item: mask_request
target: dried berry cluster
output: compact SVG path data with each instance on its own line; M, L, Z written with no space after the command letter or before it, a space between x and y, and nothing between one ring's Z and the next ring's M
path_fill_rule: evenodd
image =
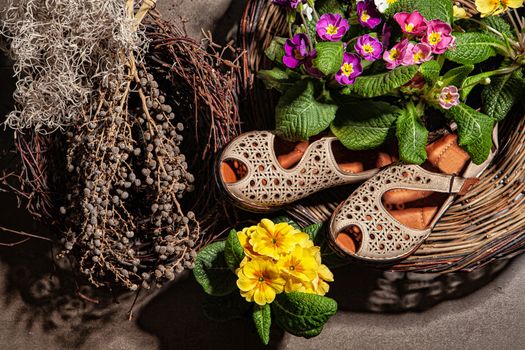
M17 153L21 161L18 168L12 172L4 169L0 177L0 185L15 193L36 219L50 225L61 241L61 255L72 257L79 269L96 286L125 287L132 290L159 285L172 279L186 268L192 268L197 249L219 235L232 210L214 196L213 178L210 174L215 155L224 144L239 132L239 117L236 106L236 77L238 56L232 62L222 57L226 50L210 44L211 52L187 36L178 28L162 20L157 12L151 10L154 0L87 0L87 6L78 6L78 0L25 0L10 7L10 19L1 33L15 33L17 38L8 41L19 73L23 64L34 77L43 72L51 85L39 85L41 93L31 93L31 99L17 99L17 110L12 113L9 125L15 129ZM87 86L90 93L74 94L67 91L77 88L53 72L74 60L76 65L68 77ZM54 32L79 34L71 38L74 51L48 49L49 43L62 38ZM44 66L27 67L28 59L23 47L29 47L32 55L61 56L66 62L43 58ZM54 13L52 31L42 33L37 23L50 21L49 16ZM90 21L70 20L68 16L78 18L78 10ZM189 194L195 186L208 195ZM26 27L32 29L24 36L16 35ZM147 12L150 17L144 26L139 25ZM182 139L184 124L192 128ZM84 37L93 39L84 43L76 39ZM23 77L19 75L19 86L24 86ZM24 46L24 41L31 41L31 46ZM188 171L189 166L198 178Z
M113 277L134 291L140 283L144 289L171 279L185 268L191 268L196 253L194 248L199 236L198 225L193 212L183 213L180 201L185 193L193 190L194 177L188 170L185 156L180 151L183 127L152 74L143 67L138 72L132 69L136 78L126 81L125 77L115 78L103 86L97 103L93 103L89 114L78 128L67 133L68 150L67 167L70 174L70 193L60 210L67 225L67 231L63 241L66 251L76 250L81 252L80 261L81 271L87 275L94 284L101 285Z

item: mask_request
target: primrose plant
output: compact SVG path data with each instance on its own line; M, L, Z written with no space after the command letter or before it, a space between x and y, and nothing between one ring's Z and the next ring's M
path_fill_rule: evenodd
M273 69L259 71L259 76L269 88L278 89L282 94L276 108L276 130L283 137L292 141L304 140L329 130L350 150L363 150L377 147L396 138L401 160L409 163L422 164L427 158L425 149L430 131L439 129L453 122L457 125L459 143L478 165L488 158L492 144L491 136L494 125L507 116L512 109L522 108L519 103L524 90L523 67L525 60L524 20L515 9L523 4L493 1L488 5L482 0L474 2L480 13L473 13L474 3L463 8L454 6L451 0L386 0L382 1L302 0L273 0L274 5L282 7L288 20L288 37L275 37L266 50L267 57L276 63Z

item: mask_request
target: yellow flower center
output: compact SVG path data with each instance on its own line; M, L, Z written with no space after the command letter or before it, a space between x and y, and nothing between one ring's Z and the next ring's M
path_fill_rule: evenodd
M391 49L389 56L391 60L393 60L397 59L399 55L399 51L396 49Z
M353 72L354 71L353 64L349 63L344 63L342 67L342 71L343 75L347 76L349 77Z
M387 0L387 3L390 5L398 1L396 0Z
M369 44L364 44L362 48L364 52L368 53L372 53L374 52L374 48Z
M449 93L447 93L443 99L445 103L453 103L455 100L453 95Z
M263 278L262 276L258 278L259 283L260 282L264 282L265 281L264 276Z
M370 18L370 15L366 12L368 11L363 11L361 15L361 21L366 23Z
M331 24L330 23L327 27L326 32L331 35L333 35L337 34L339 28L338 27Z
M293 271L294 269L295 271L295 266L292 265L288 268Z
M415 24L409 23L405 25L405 31L410 33L411 32L414 30L414 25Z
M421 61L424 57L424 55L422 51L419 51L413 55L413 59L416 63Z
M439 32L433 32L428 36L428 40L429 44L433 45L437 45L441 40L441 33Z

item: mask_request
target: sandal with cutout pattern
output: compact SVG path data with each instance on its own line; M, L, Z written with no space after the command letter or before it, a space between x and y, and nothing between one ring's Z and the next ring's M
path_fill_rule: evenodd
M324 137L308 142L292 143L282 140L271 131L254 131L240 135L229 143L220 155L215 173L218 185L234 202L238 206L249 211L260 212L274 211L319 191L335 186L360 182L368 179L378 172L379 168L392 163L397 159L384 152L375 151L365 152L355 152L346 150L335 137Z
M448 134L427 146L428 160L423 166L396 163L384 169L356 189L349 198L338 206L331 217L329 228L329 240L335 251L344 256L359 260L378 264L395 262L412 254L430 234L433 228L457 196L464 194L479 180L477 179L488 166L495 155L498 147L496 124L493 133L493 147L487 160L479 165L474 164L467 153L458 146L456 134Z

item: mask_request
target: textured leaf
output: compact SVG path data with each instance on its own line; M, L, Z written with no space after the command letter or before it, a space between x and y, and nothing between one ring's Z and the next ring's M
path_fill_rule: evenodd
M224 257L225 241L218 241L207 246L198 253L193 271L194 276L197 281L203 288L206 293L216 296L223 296L232 292L237 288L236 283L237 278L228 267Z
M468 32L464 33L456 33L452 34L456 37L456 48L447 51L444 55L449 60L461 64L476 64L484 61L497 54L496 48L505 48L505 43L487 34L478 32Z
M459 145L469 153L473 162L478 165L484 162L490 153L492 146L492 131L495 120L486 115L475 110L465 104L462 103L446 111L446 114L456 122L458 126Z
M525 82L522 77L522 73L518 70L513 73L502 76L494 77L490 85L488 85L483 89L482 94L483 107L482 110L484 113L498 121L502 120L507 116L511 109L525 94Z
M268 70L261 70L256 74L264 83L267 89L275 89L281 92L285 91L286 89L291 87L295 83L290 78L287 72L277 67L272 68L274 69Z
M463 65L465 66L460 66L447 71L441 79L445 87L446 86L453 85L460 88L463 82L474 69L474 65Z
M230 270L235 271L239 266L245 255L243 248L238 238L236 230L232 229L229 233L228 239L226 240L224 253L225 259Z
M335 300L322 296L297 292L279 294L276 299L272 304L273 313L276 321L279 326L291 334L308 338L318 335L329 318L335 314L337 310L337 304Z
M265 55L272 61L281 63L284 55L284 44L286 39L285 38L275 37L268 46L265 51Z
M460 92L461 98L462 100L466 100L466 99L472 90L477 84L481 83L487 78L489 78L496 74L498 74L494 71L487 71L489 72L485 72L474 75L466 78L463 83Z
M410 13L417 9L427 20L439 19L450 24L453 19L453 5L451 0L399 0L390 5L385 12L386 15L391 17L398 12L408 12Z
M369 76L363 76L357 77L355 83L346 87L342 91L343 94L348 94L352 93L361 96L370 98L384 95L409 82L414 77L418 70L418 66L414 65L412 66L401 66L387 72Z
M385 142L389 137L393 136L395 128L395 122L400 109L385 102L363 101L351 101L341 105L336 115L336 119L331 123L331 131L341 142L347 148L353 150L363 150L377 147Z
M426 147L428 136L428 132L415 111L411 109L404 109L400 114L397 120L396 127L397 125L396 135L398 139L400 159L406 163L421 164L427 159Z
M316 9L317 9L319 14L334 13L338 13L342 15L346 14L347 5L341 4L341 2L337 0L317 0L315 4Z
M276 108L276 129L280 135L289 140L295 141L300 140L305 140L312 136L316 135L323 131L328 127L335 116L337 109L336 105L318 102L315 98L314 93L314 83L310 80L303 80L298 82L281 97Z
M310 237L311 240L317 244L319 237L322 236L324 225L323 223L316 223L303 228L301 232L307 233Z
M509 38L515 38L515 35L511 28L510 24L506 20L501 17L495 16L487 16L489 17L481 18L481 22L487 25L503 34ZM483 32L496 38L501 40L501 37L492 31L487 28L482 28Z
M217 321L226 321L238 318L241 318L247 313L251 306L245 299L241 297L240 293L232 293L225 296L216 296L206 295L206 296L203 302L203 309L204 313L209 319Z
M315 47L317 54L315 59L313 61L313 65L320 70L323 74L328 75L336 73L341 67L343 59L344 51L344 47L342 42L318 42Z
M419 71L423 76L426 82L431 86L439 79L441 68L440 64L436 61L434 60L430 60L420 65Z
M268 345L270 338L271 314L271 309L269 304L265 304L264 306L260 306L255 303L253 311L253 320L260 338L265 345Z
M275 224L280 223L286 223L298 230L302 230L302 228L293 220L286 216L280 216L273 219L272 220Z

